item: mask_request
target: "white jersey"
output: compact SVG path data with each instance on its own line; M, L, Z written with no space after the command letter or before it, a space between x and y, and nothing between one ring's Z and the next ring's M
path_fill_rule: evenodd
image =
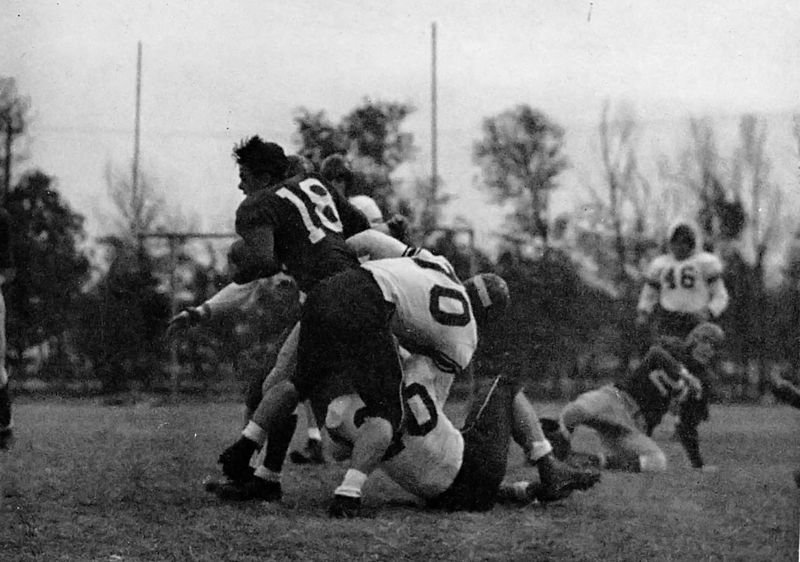
M646 274L646 286L642 293L638 308L649 312L657 300L663 309L674 312L696 313L708 308L715 317L721 314L728 305L728 295L721 277L722 273L722 263L715 255L705 252L697 252L682 260L678 260L671 254L664 254L654 259Z
M402 346L412 352L433 357L442 371L457 373L463 371L469 364L477 345L477 327L466 290L456 276L450 263L443 256L423 256L384 259L367 262L361 266L370 272L380 287L386 301L395 304L395 312L392 319L392 330Z
M441 381L452 381L452 375L440 372L433 361L427 357L415 355L405 362L403 392L404 422L400 434L390 448L386 458L379 467L407 491L423 498L433 498L446 491L452 484L461 468L464 450L464 441L461 433L446 416L442 408L449 391L449 383ZM363 420L360 411L365 405L356 393L334 399L329 406L326 421L326 428L334 444L351 446L357 437L358 427Z

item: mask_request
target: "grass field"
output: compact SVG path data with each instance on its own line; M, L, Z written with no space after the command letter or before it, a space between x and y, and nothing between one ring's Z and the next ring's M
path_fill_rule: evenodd
M787 407L716 407L701 434L707 460L720 466L717 474L692 471L666 428L655 433L671 461L669 472L658 476L610 473L593 489L548 506L498 507L486 514L425 512L412 498L380 474L367 483L364 518L346 521L329 520L325 512L329 496L343 473L343 466L305 467L286 465L283 502L276 504L223 505L200 489L204 476L217 473L216 456L235 436L242 412L236 403L192 403L158 406L151 403L113 407L87 401L18 402L15 414L19 438L13 451L0 454L0 561L77 560L127 561L142 560L526 560L632 560L715 560L778 561L798 559L798 492L792 480L792 471L800 466L799 413ZM520 452L515 447L508 463L511 477L536 474L523 465ZM557 404L542 404L540 414L555 414ZM592 446L591 435L582 435L583 446Z

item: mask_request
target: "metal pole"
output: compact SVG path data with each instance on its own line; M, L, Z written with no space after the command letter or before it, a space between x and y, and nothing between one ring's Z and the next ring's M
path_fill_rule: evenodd
M132 181L131 200L133 215L131 216L136 216L135 210L137 205L138 189L139 156L140 148L140 114L141 92L142 47L142 44L140 40L137 44L137 64L136 87L135 110L134 151L132 169ZM138 230L140 225L134 224L133 228L136 232L133 233L138 235Z
M432 167L431 172L431 203L434 207L434 222L438 224L437 194L438 188L438 154L437 145L438 141L437 126L437 76L436 28L436 23L433 22L431 28L431 49L432 53L431 68L431 163Z

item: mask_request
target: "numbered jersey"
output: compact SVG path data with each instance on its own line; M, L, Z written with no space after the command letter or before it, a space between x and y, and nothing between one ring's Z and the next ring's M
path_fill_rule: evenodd
M460 432L445 415L442 408L449 386L441 381L452 381L452 375L440 372L432 359L422 356L412 356L404 365L404 380L402 390L404 421L401 431L396 436L380 467L385 472L396 482L407 491L423 498L433 498L447 490L455 479L461 467L464 451L464 441ZM334 444L349 447L355 442L358 430L364 418L364 404L356 393L335 398L329 405L326 420L326 427Z
M425 257L408 257L377 260L364 263L362 267L370 272L380 287L386 301L395 304L395 312L392 319L392 330L402 346L412 352L434 358L443 372L459 373L467 367L477 346L477 327L465 288L457 278L451 265L443 256L431 256Z
M684 343L676 338L665 337L660 339L658 343L651 346L639 365L626 380L616 385L620 389L625 390L638 404L649 427L656 427L667 411L671 401L682 393L684 385L679 373L682 367L686 367L694 376L704 369L692 359Z
M248 230L268 225L273 229L275 245L275 259L284 265L288 273L294 277L300 289L307 293L318 281L341 271L358 266L358 260L354 251L345 244L345 238L370 227L364 216L334 190L329 190L318 178L308 177L301 180L289 180L275 187L258 191L250 195L241 203L236 213L236 232L245 238Z
M722 264L716 256L706 252L700 252L680 261L670 254L658 256L652 263L647 275L647 283L659 292L659 303L663 309L674 312L682 312L691 313L701 311L708 307L712 296L712 286L720 281L722 270Z

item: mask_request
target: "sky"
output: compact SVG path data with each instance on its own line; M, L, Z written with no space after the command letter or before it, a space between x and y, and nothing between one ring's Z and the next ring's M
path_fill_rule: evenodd
M438 167L446 191L455 197L446 216L462 215L485 236L497 230L499 215L489 204L471 155L483 119L524 103L544 111L567 130L565 151L572 164L553 200L556 210L580 204L585 185L598 177L596 131L603 102L631 103L648 135L643 136L644 151L674 152L689 116L714 116L722 132L722 144L734 137L739 114L752 111L770 122L769 148L777 181L797 184L797 163L791 138L791 115L800 111L800 3L769 0L687 1L618 0L434 1L261 0L81 1L4 0L0 6L0 75L16 78L19 92L30 97L32 108L27 148L28 158L15 171L38 168L57 178L57 187L73 208L86 216L88 232L99 236L111 228L105 173L107 165L124 174L132 162L137 41L142 42L141 168L171 205L196 218L203 230L228 230L241 197L231 150L236 141L256 133L294 152L292 116L299 107L325 111L334 121L367 99L406 102L417 108L403 128L414 135L418 154L405 169L405 179L431 174L431 26L437 29Z

